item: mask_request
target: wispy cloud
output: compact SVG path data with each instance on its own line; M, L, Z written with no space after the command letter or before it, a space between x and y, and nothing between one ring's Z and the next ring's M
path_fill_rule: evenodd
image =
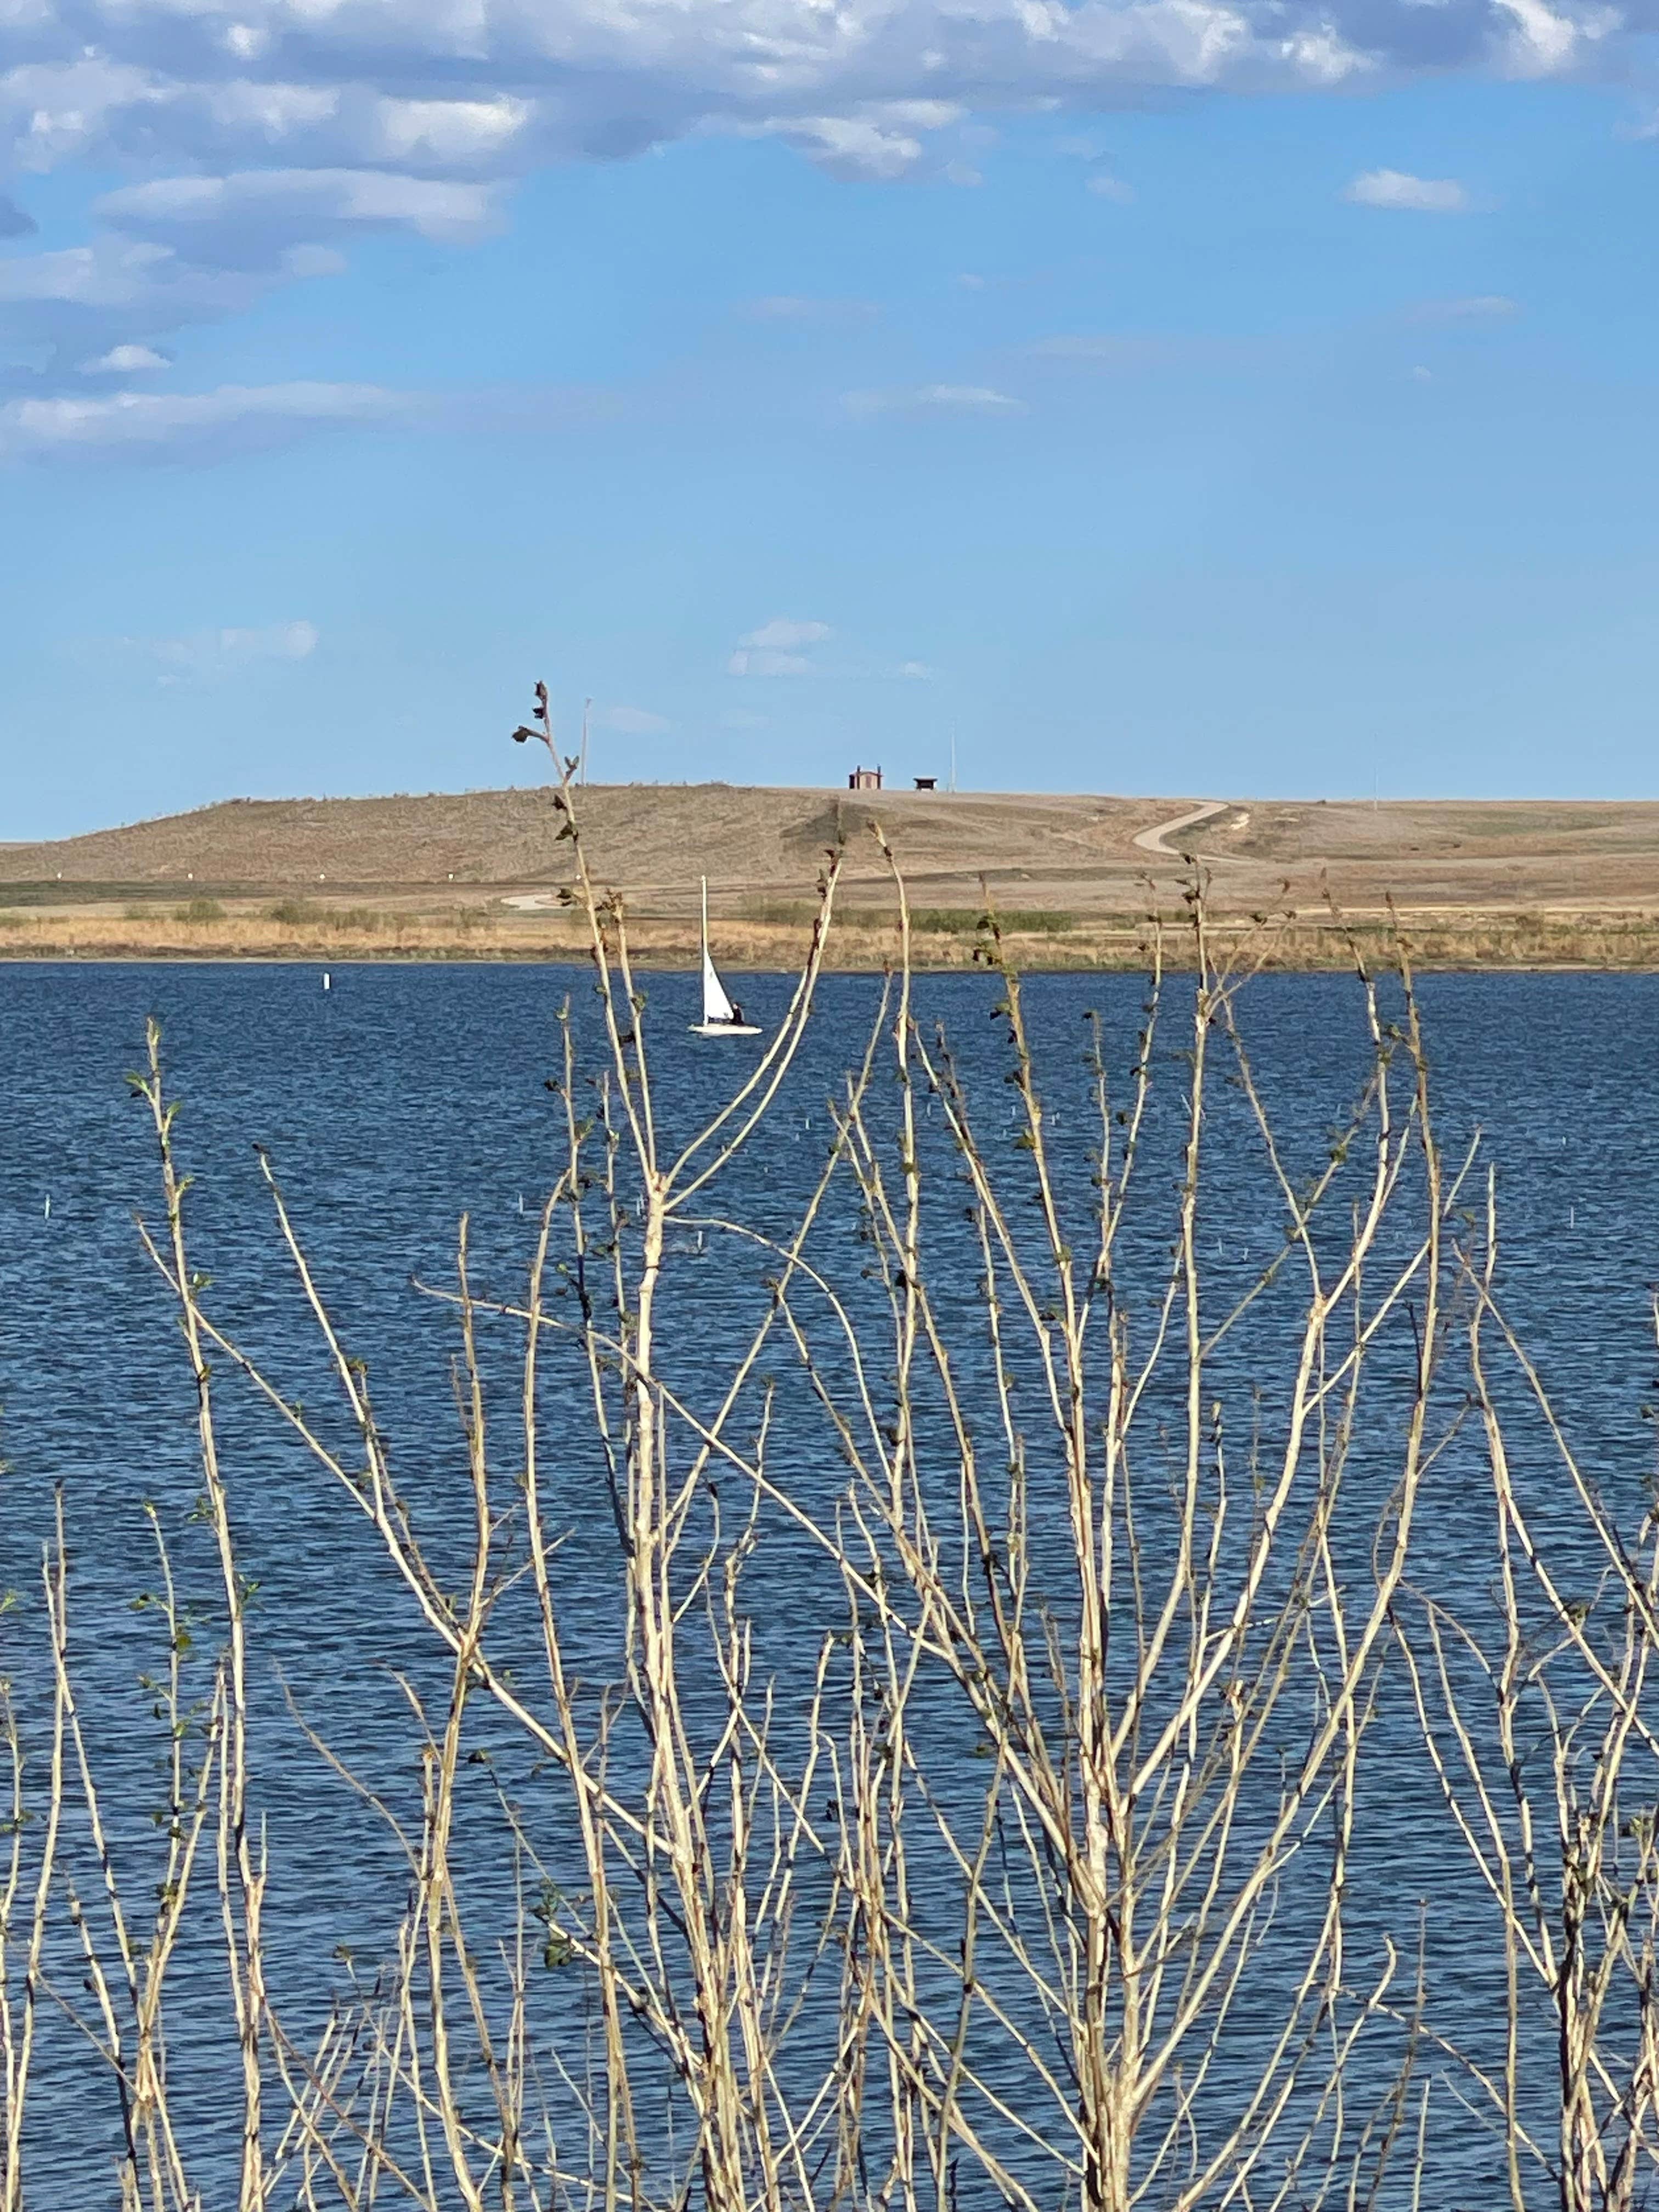
M808 676L833 678L841 683L873 684L932 682L936 672L927 663L915 658L896 663L848 651L846 638L836 639L836 651L826 659L815 651L836 635L827 623L778 617L740 638L727 663L727 673L738 677L800 678ZM727 717L728 727L759 727L763 720L738 711L736 718Z
M105 396L109 374L127 373L118 364L131 359L133 373L149 371L141 356L165 357L161 337L245 312L276 284L315 269L319 248L295 247L258 274L195 263L162 243L103 232L88 245L0 254L0 346L17 356L39 356L41 365L27 388L41 400ZM87 379L98 379L97 389L89 393Z
M831 173L858 181L893 181L922 167L927 156L925 136L958 123L966 111L959 102L933 98L902 97L858 102L854 112L777 117L748 127L757 135L776 136L794 145ZM963 165L946 163L940 173L954 182L978 181L973 175L962 173Z
M805 650L827 640L833 635L830 626L820 621L777 617L740 637L727 662L727 673L736 677L795 677L812 673L813 665Z
M27 399L0 406L0 459L39 460L117 456L131 459L203 459L287 444L316 430L352 424L383 422L410 412L408 398L374 386L301 382L261 387L224 386L205 393L180 395L122 392L105 398Z
M407 230L446 243L469 242L490 228L495 210L489 185L356 169L277 169L246 171L225 176L186 176L154 180L106 194L95 205L94 215L120 233L169 245L197 262L246 270L270 267L294 247L369 230Z
M319 631L309 620L295 620L263 627L208 629L179 636L158 638L125 637L113 641L118 649L155 665L159 682L168 684L210 682L232 676L258 662L300 662L311 657L320 641Z
M1066 131L1054 141L1054 151L1060 156L1077 160L1085 164L1085 188L1095 196L1127 204L1136 198L1133 187L1116 176L1110 165L1110 142L1097 131Z
M1025 412L1024 402L990 386L940 384L904 388L849 392L843 396L843 406L854 416L872 416L890 413L908 414L1007 415Z
M1345 188L1344 198L1354 204L1378 209L1439 213L1468 212L1474 204L1466 186L1455 179L1430 179L1385 167L1360 173Z
M147 345L130 343L116 345L100 356L80 363L82 373L89 375L130 374L161 370L171 365L170 357Z
M616 704L599 708L592 716L593 726L619 734L631 736L649 736L666 733L673 726L667 719L657 714L629 705Z
M777 617L739 639L741 646L763 649L792 649L823 642L833 634L830 626L822 622Z

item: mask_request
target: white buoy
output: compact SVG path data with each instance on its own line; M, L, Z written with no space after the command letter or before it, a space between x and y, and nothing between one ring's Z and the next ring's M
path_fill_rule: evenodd
M49 1194L45 1200L44 1218L49 1219L51 1216L52 1207L52 1200Z
M322 978L322 987L325 992L329 991L331 987L331 979L329 971L324 971Z

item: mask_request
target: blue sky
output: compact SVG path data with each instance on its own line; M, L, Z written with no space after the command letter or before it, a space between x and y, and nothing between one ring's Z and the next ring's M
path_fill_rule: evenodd
M58 834L231 795L476 787L531 772L504 738L544 673L571 738L591 696L596 775L830 783L860 759L901 776L945 770L952 729L964 785L1187 794L1653 794L1659 661L1654 233L1658 112L1638 15L1528 0L1342 0L1334 11L1201 0L994 0L832 12L803 0L468 9L276 0L249 7L58 0L0 30L0 489L7 558L0 600L0 837Z

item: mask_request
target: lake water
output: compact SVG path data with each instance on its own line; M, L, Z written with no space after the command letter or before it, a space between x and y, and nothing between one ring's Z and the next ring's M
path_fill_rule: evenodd
M198 1522L191 1382L171 1309L133 1223L161 1217L152 1131L123 1079L142 1062L146 1017L162 1021L196 1253L213 1312L337 1438L349 1437L275 1229L254 1146L268 1148L320 1281L370 1376L405 1488L440 1559L465 1538L465 1466L453 1400L453 1315L416 1285L451 1282L458 1218L470 1216L474 1283L492 1297L520 1296L543 1198L562 1164L557 1009L568 996L587 1054L599 1042L588 971L529 966L335 969L329 992L313 967L0 965L0 1401L7 1491L0 1580L20 1596L0 1632L22 1699L40 1695L40 1550L60 1485L70 1538L73 1662L127 1878L141 1893L151 1878L159 1748L136 1675L155 1663L152 1617L131 1609L157 1575L144 1501L152 1501L212 1646L212 1560ZM1636 1527L1655 1455L1643 1404L1659 1394L1647 1285L1659 1275L1659 978L1496 975L1431 977L1421 987L1441 1139L1455 1154L1479 1133L1497 1176L1504 1237L1498 1287L1577 1445L1626 1528ZM286 1711L285 1690L346 1759L418 1825L418 1769L398 1668L428 1692L441 1680L370 1531L228 1372L219 1405L243 1571L255 1580L256 1804L270 1826L274 1972L281 1990L318 1988L339 1944L372 1961L402 1908L407 1877L383 1826L317 1764ZM1370 1959L1384 1925L1409 1945L1425 1906L1431 2011L1449 2035L1489 2051L1502 2001L1501 1959L1395 1670L1366 1751L1354 1885L1355 1958ZM1359 993L1352 978L1267 976L1239 1001L1255 1068L1297 1176L1318 1166L1366 1065ZM823 1162L830 1098L876 1014L876 981L826 978L811 1030L769 1122L711 1196L709 1211L784 1235ZM1133 1053L1145 987L1131 977L1034 977L1024 994L1074 1219L1087 1223L1090 1128L1084 1013L1101 1013L1116 1098ZM579 1364L550 1358L544 1406L572 1636L597 1669L611 1647L614 1539ZM42 2014L30 2202L64 2208L114 2204L115 2107L95 2058L58 2004ZM689 1394L708 1388L765 1303L769 1259L750 1243L687 1229L671 1254L664 1297L674 1376ZM180 1954L170 2014L175 2087L210 2204L222 2203L234 2141L222 2092L223 1983L208 1921ZM1206 1132L1211 1173L1199 1231L1218 1300L1246 1287L1281 1231L1242 1100L1219 1085ZM1144 1206L1126 1234L1124 1266L1144 1328L1170 1237L1191 986L1176 982L1160 1031ZM988 1146L1013 1174L1017 1113L989 975L921 978L917 1012L951 1035ZM694 977L647 978L659 1108L665 1132L689 1133L719 1103L747 1046L693 1041ZM1426 1486L1419 1533L1424 1584L1473 1610L1487 1601L1490 1513L1465 1439ZM785 1670L833 1623L813 1563L781 1532L745 1587L765 1662ZM1500 2200L1502 2146L1447 2086L1431 2099L1422 2205L1474 2208ZM846 1474L782 1346L768 1353L784 1414L774 1464L781 1480L825 1498ZM1271 1317L1231 1339L1213 1376L1242 1457L1252 1416L1272 1432ZM1591 1576L1547 1439L1520 1413L1517 1480L1575 1576ZM967 1331L979 1261L958 1201L939 1206L930 1249L943 1310ZM1379 1352L1378 1426L1356 1438L1358 1493L1391 1462L1386 1389L1407 1372L1413 1322L1404 1309ZM850 1189L825 1227L823 1263L878 1330ZM516 1346L506 1326L485 1334L501 1464L513 1462ZM788 978L746 977L740 995L769 1031L787 1002ZM89 2005L70 1952L52 1954L65 2007ZM930 1159L950 1174L940 1115L921 1102ZM66 1849L79 1888L97 1886L75 1820ZM1384 2180L1379 2203L1413 2203L1405 2160ZM1444 2053L1424 2057L1418 2081L1457 2072Z

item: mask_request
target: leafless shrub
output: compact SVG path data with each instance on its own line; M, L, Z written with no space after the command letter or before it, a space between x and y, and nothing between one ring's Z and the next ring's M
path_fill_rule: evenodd
M153 1883L112 1830L80 1710L63 1522L43 1565L51 1676L40 1780L4 1707L14 1790L0 1907L5 2209L23 2205L32 2039L43 2001L69 2013L119 2112L123 2209L228 2203L231 2180L177 2122L168 2081L168 1978L186 1929L216 1920L230 1993L222 2094L235 2112L237 2212L283 2205L550 2208L1166 2208L1419 2205L1433 2073L1475 2082L1509 2150L1515 2205L1532 2154L1569 2209L1633 2205L1651 2132L1654 1827L1621 1776L1655 1748L1644 1710L1656 1590L1652 1527L1628 1550L1554 1430L1603 1569L1589 1611L1564 1594L1515 1497L1485 1345L1523 1358L1458 1224L1470 1163L1442 1158L1409 964L1382 985L1356 961L1366 1060L1350 1112L1308 1172L1273 1114L1246 1046L1238 1000L1273 941L1218 956L1196 884L1181 928L1194 979L1170 993L1156 923L1141 1030L1123 1069L1091 1019L1085 1133L1075 1097L1052 1103L999 926L986 924L1009 1105L985 1099L955 1041L916 1018L904 884L891 868L902 954L832 1106L825 1152L787 1230L727 1203L741 1157L765 1138L811 1018L842 866L827 854L804 969L775 1035L704 1127L678 1140L657 1087L623 902L593 883L542 694L540 724L599 992L597 1065L567 1006L555 1090L563 1151L521 1298L481 1295L465 1224L451 1285L465 1504L459 1525L397 1464L367 1376L263 1153L276 1229L332 1377L333 1406L312 1407L235 1337L194 1261L158 1030L135 1085L155 1131L166 1218L144 1240L177 1311L194 1401L219 1649L199 1658L157 1523L158 1585L139 1601L165 1655L149 1686L168 1760ZM396 1639L419 1784L404 1802L369 1784L294 1704L301 1735L391 1843L408 1900L378 1965L335 1966L321 2008L272 1986L266 1850L249 1724L250 1620L216 1399L241 1383L368 1535L402 1597ZM1410 1910L1350 1925L1362 1775L1396 1651L1446 1799L1498 1911L1510 2062L1489 2070L1436 2026ZM1407 1579L1425 1480L1475 1417L1486 1440L1502 1595L1495 1648ZM752 1256L755 1310L728 1342L690 1338L672 1285L712 1239ZM1240 1226L1207 1202L1220 1116L1247 1134L1275 1214L1254 1264L1211 1245ZM1527 1976L1559 2013L1561 2145L1553 2164L1521 2081ZM571 1549L575 1496L615 1526L609 1557ZM522 1346L506 1419L484 1343L512 1329ZM1534 1832L1551 1818L1560 1845L1560 1896L1547 1899ZM73 1935L76 1975L52 1970L56 1914ZM1541 1726L1548 1777L1521 1741Z
M1452 1603L1429 1589L1401 1591L1400 1638L1430 1759L1492 1911L1503 1971L1504 2041L1496 2058L1455 2051L1476 2101L1502 2132L1511 2206L1523 2212L1535 2177L1565 2212L1622 2212L1650 2200L1659 2164L1659 1832L1652 1677L1659 1593L1659 1529L1650 1494L1632 1530L1598 1491L1562 1429L1542 1381L1498 1303L1497 1207L1490 1178L1484 1215L1466 1249L1468 1370L1490 1487L1490 1583ZM1529 1409L1576 1527L1542 1541L1515 1471L1494 1364L1511 1389L1510 1419Z

